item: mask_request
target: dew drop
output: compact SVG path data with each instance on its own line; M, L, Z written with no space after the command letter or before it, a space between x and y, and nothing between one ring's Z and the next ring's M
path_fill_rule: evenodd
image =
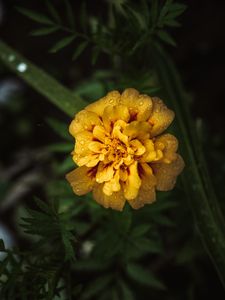
M11 63L12 62L15 60L15 56L11 54L12 55L9 55L8 59Z
M18 71L23 73L24 72L27 70L27 65L24 63L20 63L17 67L17 69Z
M84 140L80 141L80 144L84 145L84 141L82 141Z
M143 101L140 101L139 104L141 107L143 105Z
M115 101L112 99L110 99L109 102L111 104Z

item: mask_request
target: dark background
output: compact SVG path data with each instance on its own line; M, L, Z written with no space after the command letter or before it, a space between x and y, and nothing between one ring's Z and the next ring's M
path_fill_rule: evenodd
M182 26L171 33L177 42L177 48L169 47L168 48L180 72L185 88L191 99L191 110L194 120L203 119L203 145L209 168L211 177L214 182L217 194L224 199L225 154L225 142L224 138L225 118L225 62L224 58L225 48L225 0L191 0L182 2L189 6L186 11L180 19ZM41 176L48 171L45 162L45 158L39 159L30 149L38 149L52 141L56 141L57 137L48 127L45 121L46 115L53 116L69 123L69 119L9 71L0 65L0 125L1 139L0 154L1 158L0 165L0 178L9 178L16 180L23 175L26 170L39 169ZM49 54L48 50L55 41L56 37L31 37L28 32L37 27L35 23L29 20L16 11L15 6L20 6L43 11L42 1L14 0L0 0L0 35L2 39L32 61L50 73L70 88L75 87L77 82L90 76L93 71L93 67L89 61L89 52L82 55L78 61L71 63L71 56L69 50L65 49L58 54ZM210 285L208 297L215 296L215 292L221 294L222 289L215 272L210 262L206 260L204 268L207 275L205 284L205 288ZM17 202L0 214L0 220L10 231L14 236L15 226L12 216ZM104 9L103 1L88 1L89 9L94 11ZM23 200L29 197L30 193L40 193L39 182L35 182L24 195ZM13 84L16 94L10 91L10 97L4 97L3 89L9 82ZM96 68L107 66L107 59L103 56L97 64ZM80 6L80 1L71 1L75 10ZM171 267L173 276L178 275L180 271ZM26 156L25 162L21 168L18 167ZM224 299L222 295L215 298ZM56 5L61 1L55 1Z

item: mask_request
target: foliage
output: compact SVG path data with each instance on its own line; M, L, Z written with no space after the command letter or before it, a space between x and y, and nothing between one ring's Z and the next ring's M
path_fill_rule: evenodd
M89 78L81 80L71 92L56 81L2 43L0 57L5 64L63 111L71 115L90 102L102 96L109 90L132 86L143 92L153 95L162 95L176 111L177 125L171 129L180 135L182 151L188 163L186 174L173 192L158 193L156 202L137 211L132 211L127 205L122 213L111 211L98 206L92 199L91 195L76 197L65 180L65 174L75 166L69 154L72 150L72 141L68 133L68 122L59 121L56 117L46 117L46 123L53 132L57 133L57 143L46 144L45 151L51 154L51 175L44 185L43 200L36 199L27 203L25 216L20 214L20 228L24 230L26 242L22 247L7 249L0 239L0 251L6 255L0 262L0 299L75 299L126 300L151 298L156 299L194 299L191 294L198 295L196 291L206 286L199 278L205 277L202 263L206 258L203 250L195 235L195 231L188 207L188 201L198 213L194 212L195 220L203 240L223 279L224 258L222 235L223 222L220 209L208 179L202 152L197 138L189 131L193 131L184 93L175 69L163 49L164 43L174 46L175 42L170 34L171 28L179 26L177 19L184 11L185 5L171 0L161 1L139 1L140 5L135 1L116 0L104 2L104 9L96 13L91 12L87 2L83 1L77 14L73 14L73 1L62 0L58 6L51 1L45 1L46 7L40 12L24 8L17 8L21 13L36 22L40 27L32 31L32 35L40 38L46 35L56 37L56 42L50 48L50 52L55 54L67 47L78 65L81 55L90 50L92 54L90 61L97 64L97 59L107 58L106 68L95 69ZM184 288L181 292L177 286L174 292L170 285L172 268L181 268L186 275ZM20 73L16 70L17 62L25 61L28 66L28 72ZM16 61L11 62L2 55L6 53L15 54ZM200 167L195 157L201 158ZM219 238L212 243L211 238ZM210 229L211 237L205 228ZM185 196L184 187L188 190Z

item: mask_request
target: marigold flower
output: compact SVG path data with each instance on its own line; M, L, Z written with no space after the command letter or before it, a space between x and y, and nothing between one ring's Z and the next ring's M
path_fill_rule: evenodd
M69 129L70 134L75 138L76 142L74 150L72 154L74 162L80 166L65 176L71 185L75 194L83 195L93 190L93 198L100 204L106 208L110 208L121 211L127 200L134 209L138 209L148 203L153 203L156 199L155 190L164 191L170 190L175 186L176 179L183 169L184 165L182 157L176 153L178 146L178 142L174 135L161 133L170 125L174 118L174 112L166 107L164 103L158 98L142 94L132 88L128 88L121 94L117 91L111 91L104 97L88 106L77 114L71 123Z

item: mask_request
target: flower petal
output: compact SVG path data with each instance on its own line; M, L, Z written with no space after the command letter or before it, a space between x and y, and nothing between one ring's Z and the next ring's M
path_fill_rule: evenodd
M141 139L139 140L144 140L148 138L149 138L151 127L147 122L137 121L133 121L124 129L123 133L128 136L130 140L136 138Z
M131 139L130 144L134 150L134 154L137 156L140 156L144 154L146 150L142 143L139 140L135 139L133 140L132 141Z
M136 198L140 187L141 185L141 180L139 176L137 167L138 165L137 161L135 161L127 168L129 169L128 174L128 178L124 185L124 195L125 197L128 201Z
M108 181L112 179L114 174L114 170L112 164L109 164L107 165L101 162L100 162L98 166L97 172L96 175L96 180L98 183L102 183L106 181Z
M175 136L174 136L170 134L165 134L156 138L155 143L155 148L162 151L163 152L163 156L161 160L159 160L165 163L170 163L175 160L176 160L177 156L176 152L178 148L178 141Z
M111 208L115 210L122 211L125 204L126 199L124 197L122 190L121 190L117 192L113 192L111 196L106 195L103 191L103 184L95 184L93 190L93 196L97 203L98 203L106 208Z
M83 131L78 133L77 132L76 138L76 142L74 151L78 154L86 155L91 153L88 147L89 143L91 143L93 140L93 134L91 132L87 131Z
M162 100L156 97L154 97L152 98L153 102L153 110L148 122L153 126L151 130L151 135L152 137L160 134L161 133L170 125L174 118L174 112L166 107L166 106L162 101Z
M91 175L92 168L87 168L86 166L82 166L77 168L66 175L66 178L70 184L75 194L79 195L83 195L91 191L95 182Z
M122 105L110 106L110 105L105 107L102 118L105 129L109 132L113 131L112 130L113 124L115 121L122 120L126 122L128 122L128 121L130 117L128 109L126 106Z
M130 88L128 88L122 93L121 98L121 104L122 104L128 107L130 115L132 120L145 121L150 117L152 109L152 100L148 95L142 94L139 95L139 93L136 89Z
M94 127L93 132L93 136L100 141L104 143L105 141L106 136L107 138L107 133L104 128L105 127L101 126L98 125Z
M89 111L83 110L78 113L77 113L75 118L71 123L69 127L69 131L72 136L76 137L76 135L82 131L86 130L91 131L95 125L97 125L101 124L101 120L100 119L96 113Z
M154 174L157 180L157 184L156 186L157 190L162 191L167 191L172 189L175 185L177 176L181 173L185 165L183 160L181 156L177 154L177 159L170 163L171 164L161 163L156 163L151 165Z
M119 92L117 91L111 91L104 97L93 103L92 103L85 108L87 111L91 111L97 114L97 115L102 117L105 107L109 105L114 106L119 104L121 96Z
M141 163L138 168L139 170L139 174L141 178L141 186L138 193L137 197L135 199L129 200L129 204L135 209L138 209L146 204L148 204L154 202L156 198L155 189L156 183L156 179L152 172L152 170L150 166L146 163Z

